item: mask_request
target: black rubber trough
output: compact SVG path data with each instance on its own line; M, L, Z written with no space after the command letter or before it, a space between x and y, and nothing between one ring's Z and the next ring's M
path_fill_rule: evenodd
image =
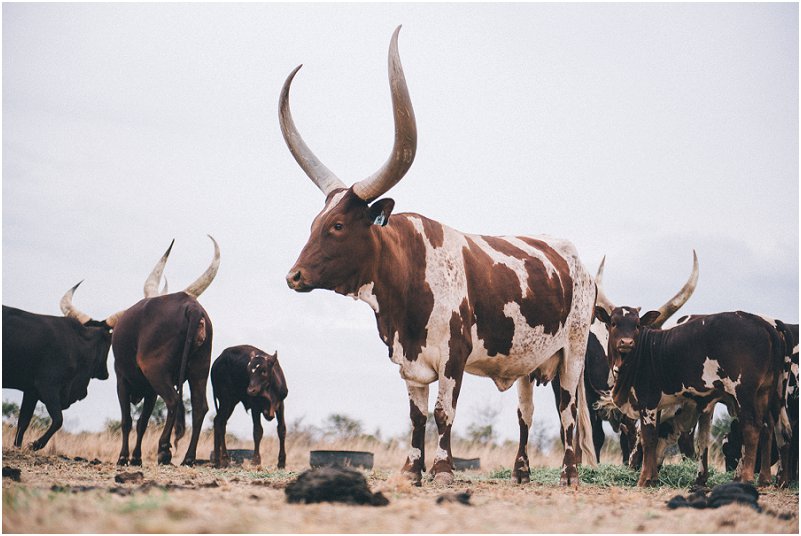
M470 470L474 470L480 469L480 458L473 458L469 459L453 457L453 461L454 469L458 471Z
M366 469L373 469L374 457L373 452L359 451L331 450L312 450L310 453L310 466L313 468L337 465L343 467L360 467Z

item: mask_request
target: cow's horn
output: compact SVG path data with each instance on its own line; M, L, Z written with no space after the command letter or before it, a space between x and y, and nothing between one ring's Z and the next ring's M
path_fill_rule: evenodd
M149 298L157 296L160 294L158 288L161 276L174 243L174 238L169 247L159 260L146 280L144 286L144 297Z
M657 318L651 325L651 327L657 328L662 326L666 320L670 318L676 311L686 303L693 293L697 285L699 273L699 268L697 256L695 250L693 250L693 268L690 277L680 291L666 303L658 309L660 314Z
M163 278L165 279L163 288L162 289L160 292L160 295L166 295L168 292L168 282L166 276Z
M353 189L356 195L369 203L382 195L399 182L411 166L415 156L417 141L417 135L415 117L398 51L398 34L402 26L398 26L394 32L390 44L388 58L388 67L395 128L395 140L391 155L381 168L370 176L354 184Z
M319 160L309 148L298 132L292 117L289 106L289 93L292 80L302 65L298 65L288 76L283 86L279 100L279 121L284 139L290 151L301 168L326 196L333 190L347 187L340 179L323 164Z
M82 324L86 324L92 317L82 312L73 306L72 299L74 292L83 281L78 282L78 283L65 293L60 302L60 307L64 316L77 319Z
M610 315L614 308L613 304L606 296L602 288L602 280L605 262L605 256L604 256L599 266L595 277L595 281L597 292L596 301L596 305L603 307Z
M188 286L184 291L197 299L208 287L216 276L220 262L220 251L217 242L211 235L207 235L212 241L214 245L214 257L210 265L202 275L193 283Z

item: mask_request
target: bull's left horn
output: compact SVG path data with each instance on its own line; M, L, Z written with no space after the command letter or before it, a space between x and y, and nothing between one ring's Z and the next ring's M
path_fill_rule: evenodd
M602 288L602 280L605 262L605 256L604 256L598 268L595 278L595 283L597 292L596 299L596 305L604 308L610 315L614 307L613 303L606 296Z
M416 121L398 51L398 34L402 26L398 26L392 35L388 56L388 68L395 128L395 139L391 155L381 168L370 176L354 184L352 189L356 195L369 203L385 193L401 180L410 167L415 157L417 141Z
M279 122L284 139L294 158L307 175L323 193L326 196L335 189L348 188L345 184L319 160L306 144L300 135L293 120L289 106L289 93L292 80L302 65L298 65L287 78L282 89L279 100Z
M82 280L65 293L60 302L60 307L64 316L77 319L82 324L86 324L92 317L82 312L73 306L72 299L74 292L82 282Z
M660 314L657 318L651 325L651 327L658 328L662 326L666 320L670 318L674 313L688 301L696 288L699 274L699 266L696 252L693 249L693 268L690 277L680 291L672 298L658 309Z
M211 235L207 235L212 241L214 245L214 257L210 265L204 273L193 283L188 286L184 291L197 299L208 287L216 276L219 267L220 259L220 251L217 242Z
M174 243L174 238L170 245L154 267L144 284L144 297L149 298L157 296L160 294L158 288L161 276Z

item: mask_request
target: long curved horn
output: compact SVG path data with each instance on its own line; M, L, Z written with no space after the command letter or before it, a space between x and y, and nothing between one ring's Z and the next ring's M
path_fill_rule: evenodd
M159 260L146 280L144 286L144 297L149 298L160 295L158 287L160 279L167 261L169 255L174 244L174 238L169 247Z
M166 276L163 278L165 279L163 288L162 289L159 294L162 295L166 295L168 292L168 282Z
M74 292L83 281L83 279L65 293L65 294L60 301L60 307L64 316L77 319L82 324L86 324L92 317L82 312L73 306L72 301Z
M290 151L302 169L322 192L326 196L333 190L347 187L340 179L323 164L319 160L309 148L298 132L292 117L289 106L289 94L291 82L302 65L298 65L288 76L283 86L279 100L279 122L284 139Z
M656 320L651 325L651 327L658 328L678 310L682 306L686 303L693 293L697 285L699 273L699 266L696 252L693 249L693 268L690 277L680 291L672 298L658 309L659 315Z
M614 305L606 296L602 288L602 280L605 263L605 256L604 256L599 266L595 277L595 281L597 292L596 301L596 305L601 306L609 313L614 309Z
M220 262L220 251L217 242L211 235L207 235L212 241L214 245L214 257L210 265L202 275L194 282L183 291L196 298L200 296L208 287L216 276Z
M410 167L415 157L417 141L416 121L398 51L398 34L402 26L398 26L394 32L390 44L388 58L388 68L395 128L395 140L391 155L381 168L370 176L354 184L353 189L356 195L369 203L385 193L401 180Z

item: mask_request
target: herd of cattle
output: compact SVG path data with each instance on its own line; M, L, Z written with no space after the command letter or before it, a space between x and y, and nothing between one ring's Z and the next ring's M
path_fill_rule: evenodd
M429 471L439 483L454 480L450 437L464 372L490 377L502 392L517 383L520 441L512 475L518 483L531 479L526 446L533 415L532 385L551 382L554 390L564 447L561 484L578 484L577 463L596 464L604 438L602 420L608 420L619 433L624 464L641 465L640 486L653 485L668 445L677 441L684 452L699 457L698 482L706 481L712 414L718 401L736 418L726 445L727 466L734 464L737 480L750 481L758 469L760 485L771 482L771 466L779 460L778 484L798 479L798 326L741 312L685 317L669 330L660 328L690 297L698 284L698 261L694 254L693 272L684 287L660 309L641 314L639 308L613 305L601 287L603 263L594 279L586 270L571 242L542 236L492 236L465 234L416 213L392 214L394 199L381 197L403 177L412 164L416 149L416 122L398 52L398 26L390 41L388 64L396 137L390 158L377 172L349 187L314 156L297 131L289 109L289 88L300 66L286 80L279 99L279 121L284 138L297 163L325 195L324 209L313 220L310 236L285 281L298 293L324 288L365 302L374 310L379 334L408 389L412 429L410 450L401 471L418 484L426 467L424 439L430 383L439 382L434 414L439 438ZM183 383L189 381L193 431L183 464L194 464L201 425L207 412L206 387L210 369L215 406L213 463L227 465L225 424L239 402L252 411L256 462L260 462L261 416L278 421L279 467L286 465L284 403L289 389L276 356L246 345L225 349L211 367L212 323L197 299L216 276L220 255L214 238L213 263L199 279L179 293L158 290L171 245L145 282L143 300L99 322L73 307L74 286L60 301L64 317L38 315L3 305L3 386L24 392L14 446L20 446L37 402L42 400L53 421L48 430L30 446L40 450L62 425L62 410L86 396L90 378L108 379L107 356L112 347L122 419L122 446L117 464L142 464L141 442L157 396L163 399L169 412L158 445L158 464L170 464L173 428L177 439L184 434ZM135 448L129 453L128 437L132 428L131 407L144 399Z

